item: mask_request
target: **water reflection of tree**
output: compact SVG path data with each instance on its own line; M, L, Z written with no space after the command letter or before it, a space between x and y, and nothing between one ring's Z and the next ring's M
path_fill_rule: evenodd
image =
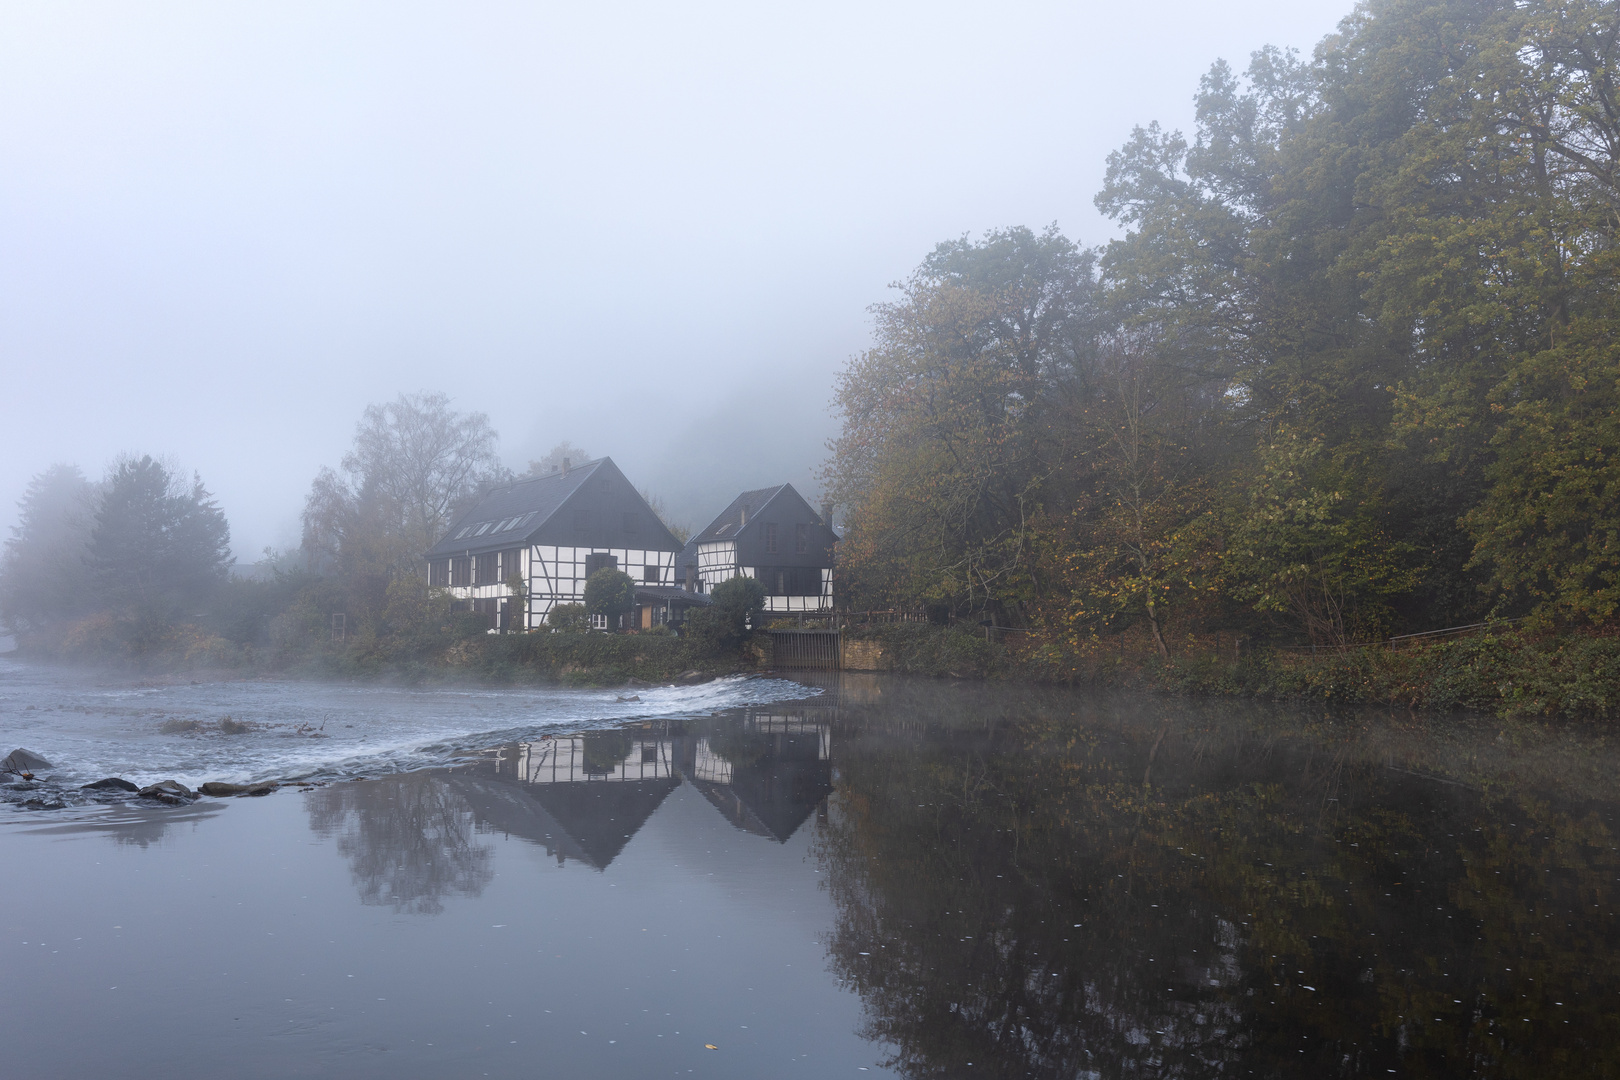
M582 739L582 751L586 773L601 775L609 774L626 760L636 745L630 733L616 730L585 733Z
M755 765L771 756L776 741L773 735L727 727L709 735L706 741L710 751L737 769Z
M449 895L478 896L492 879L493 845L478 842L472 809L445 778L425 772L395 776L371 782L338 784L312 791L305 796L312 829L323 838L336 837L336 847L347 858L363 905L392 906L396 911L417 914L436 914L443 910L442 898Z
M893 1065L905 1076L1154 1076L1364 1074L1527 1076L1620 1074L1620 977L1607 962L1620 944L1613 913L1620 867L1607 807L1556 806L1516 787L1475 790L1391 771L1330 730L1278 740L1218 725L1091 722L1056 716L987 732L939 731L924 738L846 734L838 740L839 795L817 847L840 918L830 949L835 970L865 999L868 1035L894 1047Z

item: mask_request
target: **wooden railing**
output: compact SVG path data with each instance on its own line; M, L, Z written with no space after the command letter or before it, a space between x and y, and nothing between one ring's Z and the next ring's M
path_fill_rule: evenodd
M849 612L843 613L841 620L845 625L878 625L902 623L923 623L928 621L926 613L905 611L891 609L879 611Z
M1310 653L1344 651L1371 648L1385 648L1393 650L1408 644L1417 644L1465 636L1511 625L1522 620L1516 619L1490 621L1415 633L1399 635L1375 641L1351 643L1286 646L1275 646L1276 651L1295 653Z

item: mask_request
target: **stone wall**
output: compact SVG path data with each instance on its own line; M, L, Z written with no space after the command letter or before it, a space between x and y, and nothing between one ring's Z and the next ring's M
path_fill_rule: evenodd
M853 640L846 636L842 642L842 650L841 665L844 670L861 671L871 671L888 670L891 665L880 642L865 640Z

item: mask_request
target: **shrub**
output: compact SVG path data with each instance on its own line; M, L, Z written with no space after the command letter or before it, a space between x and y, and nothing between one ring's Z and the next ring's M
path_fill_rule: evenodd
M588 611L585 605L577 603L556 604L547 615L547 623L553 630L569 632L585 631L590 629L590 620Z
M591 616L605 616L610 628L616 627L621 616L632 610L635 604L633 580L626 574L610 567L593 572L587 580L584 592L585 608Z
M1002 647L991 644L978 634L961 626L940 626L924 623L902 623L872 627L850 632L853 638L880 642L888 660L897 672L938 677L979 678L991 676L1006 653Z

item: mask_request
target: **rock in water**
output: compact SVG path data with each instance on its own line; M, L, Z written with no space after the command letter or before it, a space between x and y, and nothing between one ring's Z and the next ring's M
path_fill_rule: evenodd
M19 774L29 774L54 767L49 761L25 749L19 748L0 761L0 771Z
M259 796L266 795L278 788L278 782L268 781L249 784L237 784L216 781L204 783L199 789L202 794L214 797L225 797L246 795L251 796Z
M98 781L81 786L81 790L112 790L130 792L137 792L141 790L134 783L118 777L109 777Z
M180 783L171 779L139 789L138 793L141 797L154 799L172 804L184 804L196 799L198 795Z

